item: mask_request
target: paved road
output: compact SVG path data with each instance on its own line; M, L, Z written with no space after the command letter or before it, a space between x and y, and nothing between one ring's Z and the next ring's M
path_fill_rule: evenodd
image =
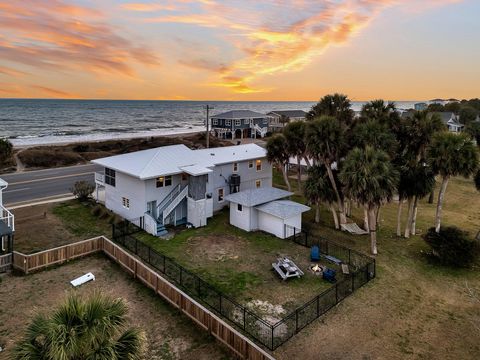
M6 205L22 202L36 201L45 198L71 195L70 190L75 182L81 180L85 180L94 183L94 172L101 169L98 165L91 164L68 167L6 174L0 174L0 177L9 183L8 187L3 193L3 201Z

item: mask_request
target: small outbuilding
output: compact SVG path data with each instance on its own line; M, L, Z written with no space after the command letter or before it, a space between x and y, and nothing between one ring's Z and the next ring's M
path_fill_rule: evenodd
M287 238L301 231L302 223L302 213L311 209L305 205L285 199L294 193L272 187L263 187L265 188L250 189L225 196L225 199L230 202L230 223L233 225L246 231L252 231L261 230L272 234L282 239Z

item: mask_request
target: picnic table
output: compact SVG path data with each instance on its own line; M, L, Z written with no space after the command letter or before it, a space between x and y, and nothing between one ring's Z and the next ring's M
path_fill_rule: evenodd
M286 257L282 257L284 258L278 258L276 263L272 263L272 266L284 281L290 278L295 277L299 278L305 274L303 272L293 261Z

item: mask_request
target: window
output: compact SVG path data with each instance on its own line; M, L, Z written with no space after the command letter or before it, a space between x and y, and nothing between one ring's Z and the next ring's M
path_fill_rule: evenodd
M129 209L130 206L129 199L125 197L122 197L122 205L125 209Z
M162 176L157 178L156 181L156 186L157 188L162 187L171 186L172 184L172 176L170 175L168 176Z
M213 125L218 125L218 119L213 119L213 123L212 121Z
M260 188L261 186L261 180L256 180L255 183L256 188Z
M236 119L235 122L235 126L241 126L241 119Z
M230 119L226 119L225 121L225 125L230 127L231 125L231 120Z
M237 211L242 212L243 210L243 206L241 204L237 204Z
M182 181L187 181L188 179L188 174L184 173L182 173L181 178Z
M244 124L247 125L251 122L250 121L249 119L244 119Z
M262 169L262 160L258 159L256 161L256 171L261 171Z
M238 164L239 163L235 162L233 164L233 172L238 172Z
M223 202L224 200L224 190L223 188L219 188L218 191L218 202Z
M254 165L254 163L251 159L251 161L249 161L248 166L249 169L252 169Z
M109 169L110 168L105 168L105 183L114 187L115 187L116 181L116 174L115 170Z

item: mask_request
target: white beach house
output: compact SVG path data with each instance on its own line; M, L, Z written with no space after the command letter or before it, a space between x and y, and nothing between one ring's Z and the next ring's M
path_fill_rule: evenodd
M167 233L164 225L171 224L191 223L194 227L204 226L213 214L228 204L225 198L228 194L248 189L272 187L272 169L266 158L266 150L254 144L194 150L182 145L173 145L103 158L91 161L104 167L104 171L95 175L98 201L100 192L104 192L104 201L106 207L124 218L136 223L152 235L163 235Z
M15 229L14 222L14 216L3 204L3 192L8 186L7 182L0 178L0 255L11 253L13 250L13 238Z

